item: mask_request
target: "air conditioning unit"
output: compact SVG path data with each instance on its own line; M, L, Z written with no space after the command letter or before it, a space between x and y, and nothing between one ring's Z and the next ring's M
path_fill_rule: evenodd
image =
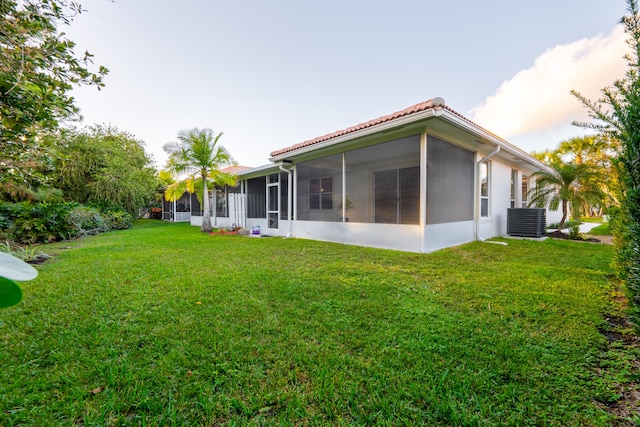
M538 238L543 237L546 233L546 210L543 208L508 208L507 217L507 234L511 236L530 237Z

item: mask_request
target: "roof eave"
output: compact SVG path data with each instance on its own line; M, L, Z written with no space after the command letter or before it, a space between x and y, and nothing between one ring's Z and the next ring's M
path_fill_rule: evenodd
M435 112L441 110L441 108L431 108L426 110L386 122L375 125L356 131L320 142L279 154L268 159L272 162L277 162L281 161L326 148L349 141L385 131L415 123L415 122L430 118L435 116Z

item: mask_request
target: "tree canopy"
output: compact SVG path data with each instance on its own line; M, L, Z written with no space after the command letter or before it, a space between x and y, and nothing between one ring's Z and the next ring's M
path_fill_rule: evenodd
M152 162L144 150L144 143L131 135L109 126L94 126L80 130L61 130L58 137L58 155L54 163L53 180L52 185L62 190L64 199L70 201L104 203L124 208L135 217L140 209L154 199L154 195L160 190L161 185Z
M0 154L0 188L18 193L24 188L30 188L44 180L39 168L51 159L42 139L44 132L56 129L61 121L75 117L78 111L74 99L69 93L74 85L93 85L99 89L108 70L100 65L94 72L89 69L92 65L91 55L88 51L79 57L74 51L75 43L67 38L60 28L69 25L82 10L79 4L66 0L1 0L0 5Z

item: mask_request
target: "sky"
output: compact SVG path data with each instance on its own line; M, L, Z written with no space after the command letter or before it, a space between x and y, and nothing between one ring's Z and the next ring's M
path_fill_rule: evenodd
M625 75L627 65L623 57L629 50L619 20L627 13L625 0L465 0L455 1L411 0L327 0L319 1L289 0L171 0L82 0L85 11L63 30L76 44L76 53L92 52L95 65L105 65L110 71L102 91L92 87L79 87L72 91L84 121L80 125L109 124L142 140L159 168L167 161L162 145L175 140L179 131L198 127L225 133L220 140L240 165L251 166L267 165L270 152L403 109L435 97L444 97L446 105L526 151L553 149L564 139L589 133L571 122L589 120L585 107L569 92L573 89L595 101L603 88Z

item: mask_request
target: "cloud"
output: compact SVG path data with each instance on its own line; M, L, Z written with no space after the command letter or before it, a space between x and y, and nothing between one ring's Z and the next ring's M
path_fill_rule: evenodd
M612 84L616 80L624 77L627 65L624 55L629 51L623 26L617 26L609 35L583 39L569 44L559 45L544 52L536 59L532 67L521 71L502 84L494 94L490 96L481 104L473 108L470 113L472 120L495 133L506 138L533 132L544 132L554 128L563 127L574 120L587 121L587 111L577 98L569 93L573 89L593 100L599 99L601 89Z

